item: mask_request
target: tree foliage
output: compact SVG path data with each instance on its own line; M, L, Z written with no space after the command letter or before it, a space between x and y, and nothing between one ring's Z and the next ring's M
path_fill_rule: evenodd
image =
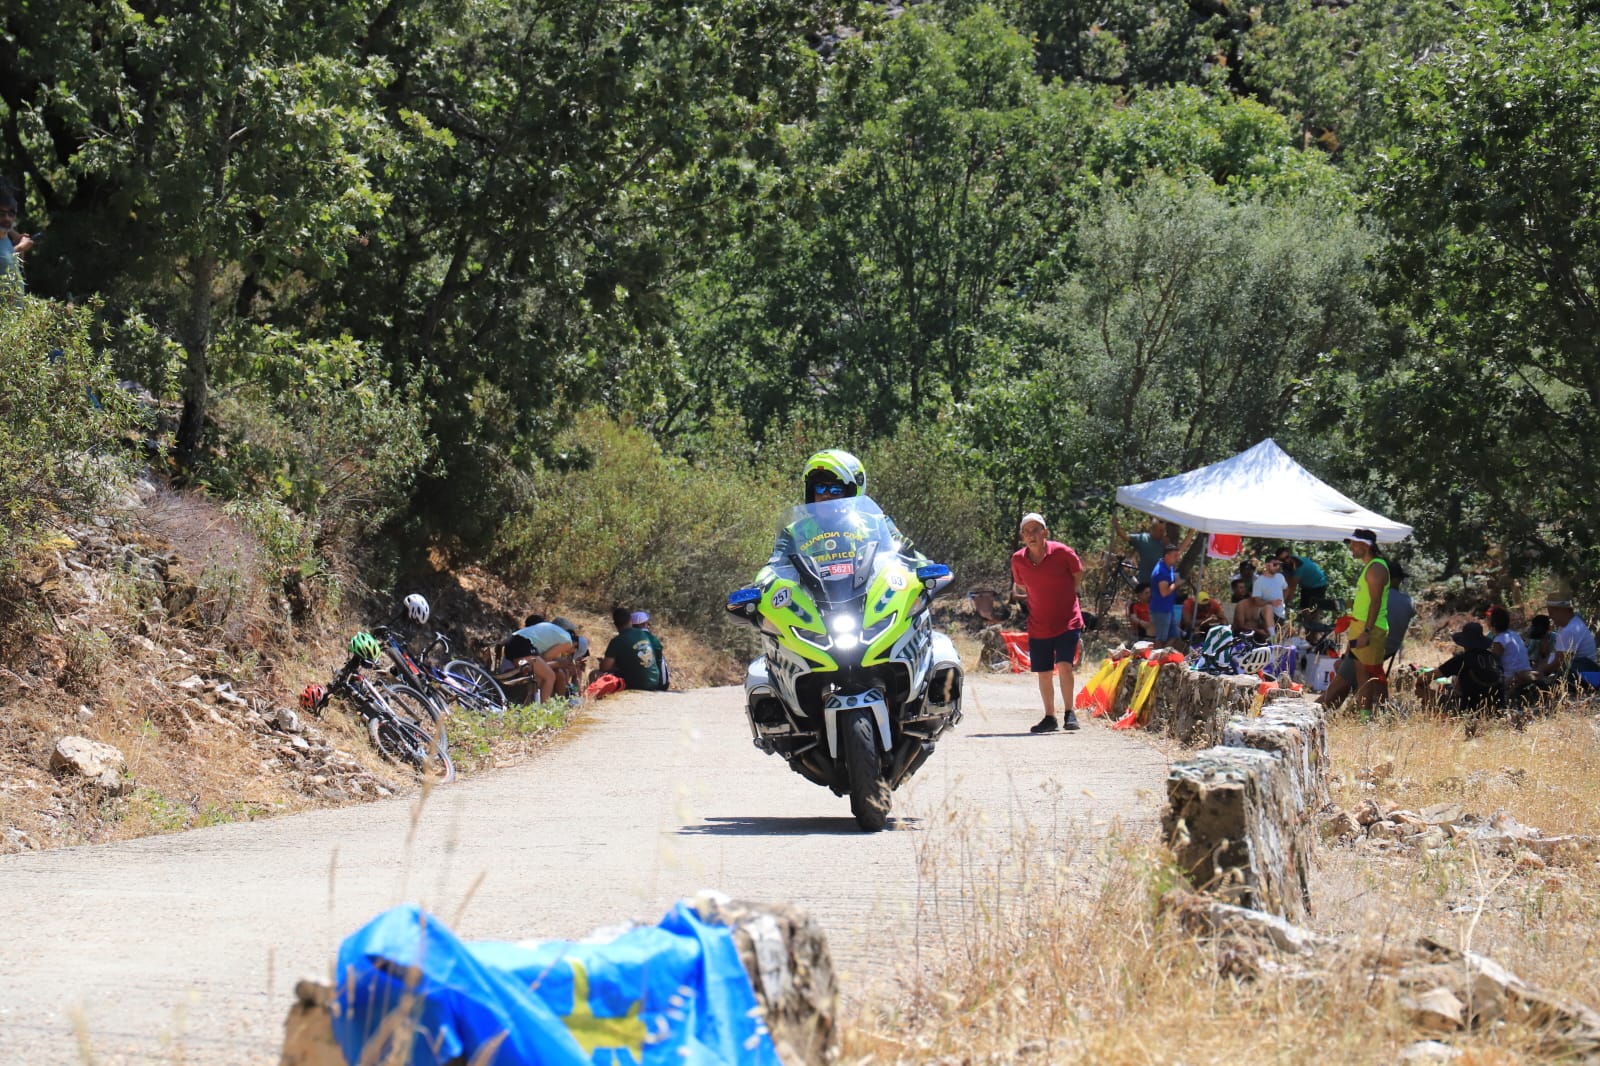
M733 249L706 286L709 320L691 342L705 357L698 385L735 395L740 409L757 427L797 411L855 412L880 426L930 415L951 399L959 403L1015 302L1015 294L1062 224L1091 101L1083 92L1045 89L1033 76L1028 44L985 8L947 29L932 18L906 16L843 51L828 76L827 91L816 120L795 131L788 166L776 191L786 196L786 210L764 219L754 237Z
M1039 370L1017 383L1000 374L967 410L962 422L1013 509L1035 499L1085 532L1106 513L1108 487L1189 469L1274 436L1293 435L1319 367L1340 351L1361 344L1372 313L1363 292L1364 261L1372 240L1354 218L1308 200L1239 196L1224 189L1157 178L1127 190L1107 189L1076 231L1077 265L1031 319L1037 346L1049 351Z
M669 493L728 471L746 495L787 497L787 470L808 448L840 444L872 457L880 492L925 544L971 568L1009 539L1018 511L1043 506L1064 532L1095 532L1114 485L1212 461L1270 434L1367 502L1413 520L1450 570L1502 543L1512 568L1597 561L1592 413L1600 402L1595 275L1597 49L1593 0L1421 0L1100 3L958 0L885 9L819 0L504 0L266 0L33 0L0 11L0 170L21 184L27 228L47 231L26 262L30 292L99 299L94 335L122 373L185 400L177 446L188 469L300 556L384 516L415 545L515 559L655 593L678 574L710 575L738 541L645 507L570 505L598 469L615 492ZM692 567L582 569L556 546L568 513L589 515L582 536L691 536L711 546Z
M0 296L0 572L61 525L93 514L129 467L124 438L138 427L140 416L128 394L117 387L106 360L91 344L92 310L6 293Z
M254 293L298 275L327 275L340 268L362 225L377 216L383 197L369 184L369 159L383 139L370 94L384 72L382 62L353 52L359 8L276 0L242 5L235 0L192 0L181 4L23 5L6 24L29 74L11 77L10 91L26 90L9 117L24 161L53 209L67 222L57 253L86 263L89 275L111 269L116 288L138 304L146 299L184 347L183 410L176 448L186 465L195 459L204 431L211 385L210 349L219 313L226 319ZM48 81L48 73L71 69L71 80ZM36 136L22 141L23 126Z
M1487 538L1567 564L1593 557L1600 534L1600 440L1593 428L1600 402L1600 150L1592 132L1600 113L1600 34L1581 5L1469 4L1467 26L1457 39L1401 73L1391 89L1392 138L1372 169L1372 201L1395 237L1384 262L1394 331L1368 404L1360 405L1374 447L1384 451L1407 486L1402 500L1425 516L1425 534L1449 546L1452 561L1485 550Z

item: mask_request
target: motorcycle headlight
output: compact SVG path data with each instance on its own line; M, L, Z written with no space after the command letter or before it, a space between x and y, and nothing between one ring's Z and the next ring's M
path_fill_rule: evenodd
M818 637L791 626L790 632L795 638L823 652L830 651L835 644L825 636Z
M894 627L898 620L898 612L892 612L862 632L861 640L869 645L885 632Z

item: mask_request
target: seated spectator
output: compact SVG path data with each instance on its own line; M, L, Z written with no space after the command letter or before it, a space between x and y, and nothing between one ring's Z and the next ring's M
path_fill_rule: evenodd
M1417 695L1425 700L1436 696L1441 706L1454 711L1482 713L1498 705L1503 688L1501 661L1490 649L1494 646L1493 640L1485 634L1479 622L1469 622L1451 638L1462 650L1435 669L1419 673ZM1438 683L1445 678L1451 682L1447 687Z
M1534 680L1535 676L1527 648L1522 639L1511 627L1509 611L1505 607L1495 606L1488 613L1490 628L1494 633L1491 651L1499 659L1507 693L1511 695Z
M1150 639L1153 633L1149 605L1151 593L1151 586L1144 582L1138 582L1129 609L1129 623L1134 635L1138 639Z
M670 671L659 638L655 638L656 655L660 666L660 683L658 691L667 691L670 687ZM635 611L630 617L630 624L648 632L654 637L648 613L641 611Z
M1258 569L1253 559L1246 558L1240 563L1238 571L1230 576L1230 586L1233 582L1242 581L1247 595L1253 588L1254 582Z
M525 626L511 635L503 645L504 661L501 672L511 677L509 684L503 680L508 697L518 702L530 702L535 690L540 701L549 700L558 689L567 693L576 674L573 657L577 649L576 637L572 632L555 623L544 621L540 615L530 615Z
M1600 671L1600 665L1596 661L1596 640L1594 634L1572 606L1569 592L1555 593L1546 603L1552 624L1551 653L1545 663L1535 666L1542 684L1564 683L1574 687L1580 684L1579 673Z
M1149 603L1152 589L1148 583L1139 581L1134 589L1128 610L1128 623L1135 637L1141 639L1149 639L1153 630L1150 617Z
M1271 609L1267 601L1258 597L1250 596L1234 605L1232 631L1241 636L1250 635L1262 640L1270 640L1274 628L1271 622Z
M1223 605L1224 619L1231 626L1234 620L1235 610L1238 604L1249 598L1249 588L1241 577L1234 575L1230 580L1230 600Z
M1252 597L1263 601L1270 610L1266 617L1267 634L1269 641L1275 637L1277 624L1286 618L1287 578L1281 573L1281 561L1275 557L1269 557L1263 563L1262 572L1255 577L1252 587Z
M1213 597L1202 591L1185 599L1182 608L1182 630L1191 642L1200 639L1211 627L1224 623L1224 615L1221 607Z
M1528 649L1531 664L1537 673L1541 664L1548 660L1553 651L1553 641L1550 615L1540 614L1530 619L1528 631L1525 635L1525 644Z
M1011 614L1009 604L998 600L998 591L990 587L982 587L969 590L968 598L972 603L976 614L987 624L997 625L1007 620Z
M649 617L646 612L636 611L629 614L619 609L613 612L613 623L626 626L609 642L595 678L588 691L597 697L624 688L637 691L665 691L669 683L660 641L648 628Z

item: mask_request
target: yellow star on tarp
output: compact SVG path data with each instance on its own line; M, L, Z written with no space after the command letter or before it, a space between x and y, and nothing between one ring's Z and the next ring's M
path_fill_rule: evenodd
M590 1001L588 976L584 965L577 958L567 958L573 973L573 1008L571 1013L561 1017L567 1028L591 1061L596 1050L605 1049L630 1051L635 1062L642 1062L646 1028L640 1013L642 1009L642 996L632 1004L625 1016L597 1016Z

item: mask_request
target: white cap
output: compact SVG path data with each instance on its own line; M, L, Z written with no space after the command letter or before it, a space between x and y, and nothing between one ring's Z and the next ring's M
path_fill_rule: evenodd
M1043 527L1048 529L1048 525L1042 515L1036 512L1029 512L1023 516L1019 524L1019 531L1031 522L1036 522Z
M644 625L649 622L649 616L647 612L641 610L632 612L629 619L629 624L635 626Z

